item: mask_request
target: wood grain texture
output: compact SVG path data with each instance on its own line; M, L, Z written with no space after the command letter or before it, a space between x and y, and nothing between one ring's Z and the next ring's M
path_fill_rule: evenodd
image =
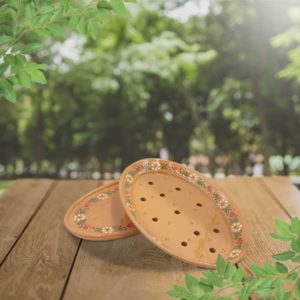
M159 300L171 299L164 294L175 284L183 284L186 272L199 277L202 271L196 267L188 265L166 254L159 249L140 234L136 236L114 241L102 242L95 242L83 241L82 243L63 299L70 300L76 299L103 300L113 300L117 299L128 300Z
M73 300L90 299L113 300L117 299L128 300L164 300L171 299L164 294L175 284L183 285L185 274L189 273L197 277L201 275L201 269L186 264L166 254L153 245L140 234L136 236L114 241L98 242L82 241L68 234L63 227L63 216L70 204L85 193L98 186L97 181L60 181L40 208L4 262L0 270L0 299L55 299ZM274 181L267 179L267 183L263 182L264 178L235 178L235 179L214 180L237 205L248 224L250 240L248 252L241 263L247 270L252 263L263 263L271 257L273 253L284 251L286 247L285 243L273 240L269 233L275 230L274 219L288 220L290 215L300 216L298 211L297 194L288 181L283 178L281 182L281 190L278 190L278 178ZM18 202L23 195L19 192L12 200ZM20 210L26 206L27 202L22 202Z
M249 247L246 255L240 263L243 266L247 269L254 263L262 264L266 261L273 262L271 255L277 253L284 251L288 248L287 244L273 239L270 235L270 233L275 231L275 227L274 220L279 219L289 221L289 216L269 192L264 185L261 184L260 179L256 178L239 178L235 179L218 180L217 184L222 187L229 196L235 201L247 223L249 234Z
M16 241L38 208L41 202L45 197L50 188L54 184L54 180L43 179L38 181L31 179L24 179L20 180L16 180L13 184L0 198L0 266L9 251Z
M300 192L295 185L294 186L288 177L278 176L272 177L265 177L259 178L259 181L266 186L267 190L275 197L287 212L291 216L300 216Z
M68 207L72 203L78 198L98 185L98 181L59 181L55 188L30 223L26 230L16 244L8 257L3 264L0 270L0 299L59 299L74 259L80 240L70 235L63 227L63 216Z

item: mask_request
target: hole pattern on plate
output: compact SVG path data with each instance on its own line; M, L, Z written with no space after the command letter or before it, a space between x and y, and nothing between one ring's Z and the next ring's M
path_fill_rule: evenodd
M173 162L156 159L151 159L147 160L143 160L134 164L126 170L125 180L122 180L122 191L125 196L125 202L132 216L135 217L135 208L132 203L132 199L129 192L129 189L133 182L133 177L152 171L157 172L161 170L170 174L183 178L199 188L222 210L230 226L233 242L233 246L229 258L233 258L237 256L241 253L243 246L243 234L242 225L239 219L239 217L231 206L223 192L220 191L208 182L210 181L200 174L183 166ZM149 186L154 184L153 180L149 180L148 182ZM174 186L173 189L177 191L178 186ZM192 195L191 191L188 191L189 195Z

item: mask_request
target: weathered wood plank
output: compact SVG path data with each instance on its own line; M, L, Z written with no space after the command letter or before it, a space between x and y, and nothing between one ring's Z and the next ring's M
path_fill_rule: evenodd
M12 250L10 254L4 262L0 270L0 299L59 299L61 294L78 248L80 240L70 235L63 227L63 216L69 205L82 195L98 185L98 181L59 181L54 189L38 212L28 226L25 231Z
M164 294L175 284L183 284L185 274L189 273L199 277L202 271L196 267L190 266L166 254L159 249L140 234L136 236L114 241L100 242L96 242L82 241L82 243L63 299L68 300L79 299L100 300L113 300L117 299L128 300L159 300L171 299Z
M288 177L278 176L272 177L265 177L259 178L259 181L266 186L267 190L272 194L283 207L287 212L291 216L300 216L300 192L295 185L294 186Z
M0 265L14 244L37 210L50 189L54 182L53 180L44 179L40 180L26 179L16 180L13 184L0 198Z
M248 225L249 233L249 246L248 251L244 259L241 261L241 265L249 269L249 266L254 263L262 264L266 261L272 261L271 255L280 252L287 250L287 244L273 239L270 235L270 232L275 232L275 227L274 222L276 219L289 220L289 216L282 208L266 188L265 186L261 184L260 180L255 178L240 178L238 179L228 179L218 181L218 185L222 187L225 191L236 203L240 209Z

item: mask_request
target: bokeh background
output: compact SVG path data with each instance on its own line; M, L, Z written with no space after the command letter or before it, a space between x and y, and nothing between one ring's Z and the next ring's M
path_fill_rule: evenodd
M284 0L246 0L142 1L130 7L130 17L115 17L101 28L95 40L67 30L60 39L48 39L44 41L47 47L32 57L35 61L41 63L46 62L51 66L46 74L48 82L46 86L36 85L29 90L18 89L17 103L13 104L1 98L0 119L0 179L23 177L95 178L109 179L118 177L123 168L133 161L147 157L162 157L185 163L202 172L212 176L279 174L295 176L300 174L300 1Z

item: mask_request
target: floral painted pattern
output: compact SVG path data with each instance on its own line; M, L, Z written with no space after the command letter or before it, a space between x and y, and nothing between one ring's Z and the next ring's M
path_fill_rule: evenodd
M93 226L87 223L86 216L87 211L91 208L97 203L106 199L111 195L114 193L118 192L118 187L112 187L112 188L103 192L98 194L84 203L83 203L82 207L77 210L74 215L73 219L78 228L86 230L88 229L92 230L96 233L101 234L109 234L117 232L121 232L126 231L133 227L134 227L133 223L128 223L126 226L116 225L101 227L99 227Z
M151 159L147 160L144 160L139 163L132 166L127 173L122 187L122 191L125 196L125 202L133 217L135 217L135 209L133 205L129 190L134 180L135 176L151 171L165 171L170 172L187 180L198 187L215 202L224 213L229 223L234 241L234 246L230 254L230 258L234 258L240 255L243 247L242 229L242 225L239 220L238 216L230 204L226 196L220 191L212 185L209 182L204 176L192 170L189 170L183 166L173 162L156 159Z

